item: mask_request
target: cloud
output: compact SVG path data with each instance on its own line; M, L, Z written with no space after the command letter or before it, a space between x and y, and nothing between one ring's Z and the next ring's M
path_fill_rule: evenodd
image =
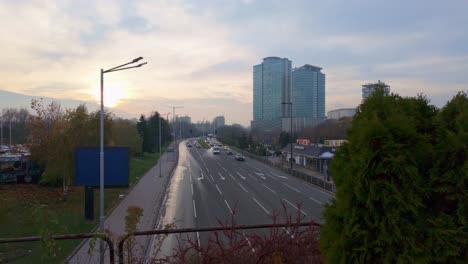
M119 108L136 115L162 105L181 104L186 106L185 111L196 119L225 113L227 119L246 125L252 117L252 65L259 64L264 56L287 57L293 61L293 67L308 63L322 67L327 76L327 110L342 106L351 107L360 103L362 84L380 79L390 84L393 90L408 95L423 92L440 100L447 98L456 91L466 89L468 81L468 33L460 29L460 25L468 24L468 18L464 12L468 4L462 1L425 1L423 9L420 2L394 1L362 1L358 3L346 1L295 1L288 3L281 1L191 1L187 0L157 1L148 0L140 1L45 1L5 1L0 4L0 15L4 25L0 40L2 51L0 55L0 86L6 90L32 93L36 95L93 100L99 88L99 70L121 64L141 55L150 63L142 68L105 75L106 92L116 87L125 92Z

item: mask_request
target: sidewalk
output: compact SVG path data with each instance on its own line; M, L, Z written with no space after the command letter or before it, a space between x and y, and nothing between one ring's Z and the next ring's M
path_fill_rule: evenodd
M143 209L143 215L138 226L138 230L149 230L155 227L161 205L163 199L173 171L177 163L177 157L175 152L164 153L162 157L157 164L146 173L140 180L126 195L114 209L105 219L105 228L111 231L117 238L124 233L126 211L129 206L137 206ZM99 249L99 241L98 239L92 255L88 255L89 241L87 240L78 247L78 248L69 258L67 263L99 263L100 256ZM150 237L141 236L136 238L136 254L144 256ZM114 241L115 257L116 262L118 261L117 254L117 241ZM106 249L104 263L108 263L110 258ZM160 178L160 167L162 163L162 174Z
M300 165L294 164L294 170L299 171L303 173L317 178L322 178L320 179L326 180L324 174L319 172L308 169ZM272 157L268 157L268 160L272 162L273 164L287 168L290 166L287 162L283 160L279 157L275 157L271 156Z

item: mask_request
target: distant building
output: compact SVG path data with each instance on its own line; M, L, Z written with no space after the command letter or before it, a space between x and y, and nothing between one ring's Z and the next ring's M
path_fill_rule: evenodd
M306 64L303 67L295 68L292 72L291 100L292 104L292 119L293 133L300 133L305 127L312 127L322 122L325 118L325 74L321 72L322 68ZM290 133L291 127L291 119L289 115L282 118L282 130Z
M191 124L191 117L187 116L180 116L182 117L178 117L178 121L180 122L184 122L190 124Z
M216 129L225 125L225 117L223 116L218 116L216 117L215 117L212 124L213 124L214 129Z
M288 105L283 105L282 102L290 102L291 82L291 62L288 58L270 57L266 57L261 64L253 66L253 120L251 124L252 129L255 129L261 131L269 131L280 130L282 125L281 118L289 116L289 110Z
M337 109L329 111L328 110L327 117L329 119L335 119L337 120L344 117L353 117L356 113L356 109L354 108L340 108L342 109Z
M307 117L325 119L325 74L321 72L322 68L306 64L303 67L295 68L292 72L292 79L291 100L293 103L293 117Z
M390 92L390 86L379 80L377 83L370 83L363 85L362 86L362 102L364 102L372 93L376 91L376 89L380 87L384 89L384 93L388 95Z

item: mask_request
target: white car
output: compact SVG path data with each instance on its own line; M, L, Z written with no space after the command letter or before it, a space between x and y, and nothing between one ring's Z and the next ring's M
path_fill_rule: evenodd
M220 154L220 149L218 147L214 147L213 150L213 154L218 155L216 154Z

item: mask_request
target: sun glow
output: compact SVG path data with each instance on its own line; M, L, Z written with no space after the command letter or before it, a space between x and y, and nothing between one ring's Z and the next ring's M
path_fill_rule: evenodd
M129 92L123 88L122 87L121 85L113 83L109 83L109 84L104 83L104 105L107 107L114 107L118 106L122 99L127 98L129 98ZM95 99L99 104L100 100L100 89L99 87L90 92L94 100Z

